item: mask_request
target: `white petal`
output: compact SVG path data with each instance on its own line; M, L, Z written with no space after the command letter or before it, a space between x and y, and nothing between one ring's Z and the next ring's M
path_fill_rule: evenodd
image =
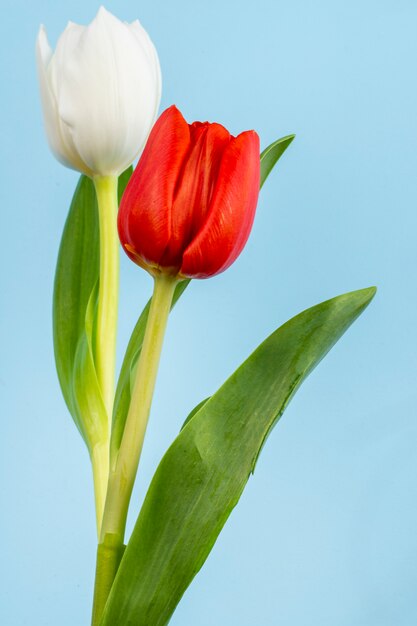
M36 57L42 104L45 128L49 145L56 158L62 162L66 166L73 167L72 160L72 155L68 152L62 139L59 127L60 123L55 98L48 79L48 73L49 67L53 54L47 38L47 34L45 28L41 25L36 42Z
M155 88L156 90L155 97L154 122L156 119L160 104L162 88L162 81L160 64L156 49L146 30L142 26L138 20L136 20L129 25L130 30L142 44L148 52L150 64L153 69L153 74L155 82Z
M62 162L89 175L100 174L118 174L131 164L143 147L155 119L159 106L161 91L161 79L159 62L156 51L147 33L137 21L132 24L123 23L102 7L89 27L69 23L59 40L54 55L49 47L45 31L41 28L37 43L38 66L47 135L53 151Z
M80 157L90 170L99 174L119 173L131 163L143 145L154 119L157 88L154 65L127 26L101 7L93 22L86 28L71 25L60 38L57 48L54 76L59 114L68 129Z
M92 176L93 171L89 167L82 158L74 141L73 134L73 128L68 124L62 116L59 103L63 96L64 91L65 77L67 73L71 71L71 59L75 50L78 46L83 33L87 28L70 22L69 21L67 27L61 35L58 41L56 50L50 62L48 69L48 80L55 102L57 113L57 124L62 150L66 155L71 167Z
M48 41L47 35L45 27L41 25L39 30L37 39L36 43L37 57L40 62L46 69L50 61L53 53Z

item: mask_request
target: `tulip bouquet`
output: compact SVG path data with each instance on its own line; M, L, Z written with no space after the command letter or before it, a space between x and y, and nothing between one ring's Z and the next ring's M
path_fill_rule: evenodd
M173 306L193 279L205 279L224 271L239 257L252 227L260 188L294 137L280 138L261 152L258 135L252 129L234 137L220 123L187 123L177 107L171 106L156 120L161 95L161 76L157 52L140 22L123 23L102 8L88 28L70 22L53 52L42 27L37 38L37 61L46 132L51 149L60 161L81 173L63 233L56 270L53 311L55 359L62 392L69 411L87 447L91 461L94 487L98 544L92 624L96 626L162 626L168 623L181 597L204 562L242 492L268 436L301 383L372 299L374 287L341 295L302 312L270 335L215 393L193 409L158 466L130 537L125 537L126 520L146 430L167 321ZM115 355L118 308L119 242L127 255L153 278L153 296L138 317L115 385ZM134 172L130 165L140 157Z

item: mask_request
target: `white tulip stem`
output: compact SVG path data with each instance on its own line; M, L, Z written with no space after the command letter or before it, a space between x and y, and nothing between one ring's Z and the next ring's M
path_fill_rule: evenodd
M90 455L92 465L94 488L96 523L97 533L98 539L100 536L101 528L107 489L109 470L109 441L108 438L103 443L99 443L95 445Z
M117 223L118 201L117 192L118 178L115 176L97 177L94 180L98 203L100 238L100 267L99 292L95 346L95 361L98 380L109 419L110 424L112 413L114 397L116 342L118 309L119 273L119 241L117 231Z
M119 241L117 231L118 198L117 194L118 178L114 176L98 177L93 178L96 191L99 217L100 253L100 264L99 289L96 331L94 348L97 377L108 419L108 433L110 430L114 398L117 321L118 313L119 267ZM100 536L101 525L107 489L109 470L109 436L106 441L101 442L93 451L91 458L93 470L97 531Z

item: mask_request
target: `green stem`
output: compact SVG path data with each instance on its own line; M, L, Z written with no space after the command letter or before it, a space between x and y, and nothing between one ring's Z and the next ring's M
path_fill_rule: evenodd
M110 468L109 480L101 533L102 541L106 534L114 534L120 536L123 541L129 503L137 471L147 425L167 322L174 293L177 279L168 275L161 274L155 277L154 289L144 339L137 367L128 414L126 420L123 437L114 467Z
M125 547L119 536L106 534L104 541L98 545L97 552L97 560L92 619L92 626L98 626L100 622L109 593L122 557Z
M95 348L95 361L98 380L110 423L112 412L114 395L116 342L118 303L119 275L119 241L117 231L117 221L118 203L117 192L118 178L114 176L96 176L94 180L98 204L100 236L100 268L99 291Z
M122 440L116 461L110 471L105 505L97 556L97 563L92 626L98 626L123 553L123 545L128 508L139 462L147 425L167 322L177 281L175 277L161 274L155 278L153 294L141 352L137 366L130 404Z
M109 472L109 442L108 440L101 444L96 444L93 449L91 455L91 459L93 474L96 518L97 536L100 537L102 521L106 496Z

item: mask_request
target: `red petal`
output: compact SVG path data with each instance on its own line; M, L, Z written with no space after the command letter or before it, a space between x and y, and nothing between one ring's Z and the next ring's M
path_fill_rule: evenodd
M205 278L222 272L233 263L242 250L248 238L253 223L259 190L260 178L260 155L259 136L253 131L246 131L230 141L224 152L220 166L216 185L212 197L208 215L201 229L184 252L181 273L185 276L200 278Z
M191 140L190 150L184 161L181 174L178 179L171 215L171 238L162 262L165 266L181 265L182 255L187 246L200 229L206 219L224 151L231 139L230 133L220 124L195 123L190 126Z
M190 141L189 127L182 115L175 106L170 106L159 118L153 127L142 155L127 186L121 202L118 220L119 233L122 244L128 252L129 256L135 260L133 250L149 264L158 264L170 239L171 233L171 211L176 184L184 158L189 149Z

